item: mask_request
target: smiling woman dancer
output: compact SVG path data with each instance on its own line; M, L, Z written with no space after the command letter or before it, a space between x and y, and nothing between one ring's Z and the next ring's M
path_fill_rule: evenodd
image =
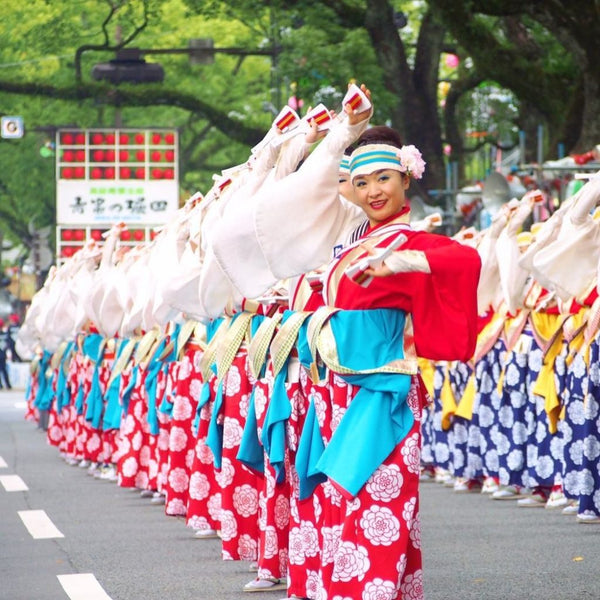
M417 372L417 356L434 360L468 360L474 352L477 326L476 293L481 263L476 251L444 236L412 230L408 224L409 207L405 195L412 178L420 178L425 165L416 147L399 145L396 131L379 127L364 131L349 161L355 202L364 210L370 225L361 239L345 248L329 266L324 288L325 306L316 312L308 327L314 355L328 367L334 410L343 415L329 439L324 439L324 448L308 453L306 472L326 476L347 505L338 524L323 536L333 542L322 550L323 558L319 576L320 598L403 599L417 600L423 597L418 489L420 462L420 417L425 391ZM370 116L349 114L350 123ZM340 503L340 497L329 496L328 501ZM303 431L311 432L311 424L306 423Z

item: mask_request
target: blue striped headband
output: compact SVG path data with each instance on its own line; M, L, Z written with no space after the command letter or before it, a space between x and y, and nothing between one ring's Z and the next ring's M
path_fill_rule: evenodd
M342 159L341 164L340 162L339 172L342 173L350 174L350 157L345 155Z
M382 144L371 144L357 148L352 154L350 160L350 169L352 178L361 175L367 175L377 170L388 169L406 172L406 168L402 165L399 154L399 148L390 145Z

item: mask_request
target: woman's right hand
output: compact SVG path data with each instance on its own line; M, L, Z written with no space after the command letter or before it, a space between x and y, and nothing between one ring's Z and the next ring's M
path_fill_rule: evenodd
M349 125L355 125L363 121L368 119L371 115L373 111L373 107L372 106L368 109L360 112L356 112L349 104L344 105L344 110L348 118ZM371 92L366 86L365 84L361 84L360 88L367 97L372 104Z

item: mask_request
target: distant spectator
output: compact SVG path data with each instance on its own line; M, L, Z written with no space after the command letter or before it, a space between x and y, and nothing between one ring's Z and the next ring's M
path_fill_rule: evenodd
M9 338L8 340L11 357L12 362L22 362L22 359L17 352L15 346L15 339L20 327L20 319L19 315L15 313L11 313L8 318L9 320L8 330L9 334Z
M0 388L5 387L9 389L12 389L6 365L7 357L7 353L10 352L10 344L9 339L11 339L10 333L3 319L0 319Z

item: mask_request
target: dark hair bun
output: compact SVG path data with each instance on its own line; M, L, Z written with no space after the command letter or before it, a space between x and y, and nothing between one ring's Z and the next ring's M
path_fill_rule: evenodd
M356 148L366 145L375 144L385 144L399 148L401 148L403 144L400 134L394 129L386 126L374 126L367 129L359 138L354 146Z

